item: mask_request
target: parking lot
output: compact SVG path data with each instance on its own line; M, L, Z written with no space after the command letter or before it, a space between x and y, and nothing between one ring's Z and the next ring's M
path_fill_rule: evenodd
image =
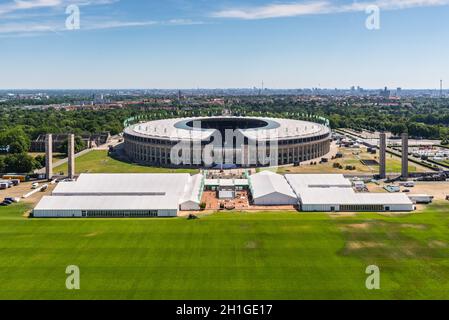
M18 186L14 186L10 188L4 190L0 190L0 202L2 202L4 198L20 198L20 201L23 202L28 203L33 206L37 204L41 199L45 195L50 195L56 185L52 185L45 180L40 181L24 182L19 184ZM23 199L22 196L32 191L33 191L32 186L35 182L39 183L40 187L48 183L48 189L44 192L38 192L26 199Z

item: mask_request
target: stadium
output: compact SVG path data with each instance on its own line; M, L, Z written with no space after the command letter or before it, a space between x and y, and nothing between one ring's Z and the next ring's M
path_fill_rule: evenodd
M251 117L223 117L206 117L159 120L136 124L126 128L124 132L124 149L129 160L139 164L165 166L190 167L209 167L225 165L229 167L256 167L292 164L319 158L327 154L330 149L331 130L328 126L316 123L298 120Z

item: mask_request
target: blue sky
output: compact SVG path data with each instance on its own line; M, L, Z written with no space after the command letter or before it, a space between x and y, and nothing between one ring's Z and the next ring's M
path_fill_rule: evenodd
M229 88L261 86L262 79L269 88L302 88L306 87L345 88L356 85L368 88L394 87L413 88L438 88L440 78L449 84L449 0L370 0L360 1L338 0L293 1L247 0L163 0L80 0L0 0L0 89L25 88ZM80 30L66 30L66 7L74 3L80 8ZM377 5L380 10L380 30L368 30L365 25L368 14L364 11L368 5Z

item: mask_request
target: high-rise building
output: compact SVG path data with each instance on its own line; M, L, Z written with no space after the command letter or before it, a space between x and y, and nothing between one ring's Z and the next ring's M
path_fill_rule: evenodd
M391 93L389 89L388 91L388 87L385 87L383 91L382 89L379 94L380 96L385 98L389 98Z

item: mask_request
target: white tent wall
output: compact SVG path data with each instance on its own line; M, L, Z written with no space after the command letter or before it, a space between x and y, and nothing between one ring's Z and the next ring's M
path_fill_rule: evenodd
M285 195L281 193L273 192L275 193L268 194L254 199L254 205L265 206L286 205L295 205L298 203L298 199L296 197L292 197Z

